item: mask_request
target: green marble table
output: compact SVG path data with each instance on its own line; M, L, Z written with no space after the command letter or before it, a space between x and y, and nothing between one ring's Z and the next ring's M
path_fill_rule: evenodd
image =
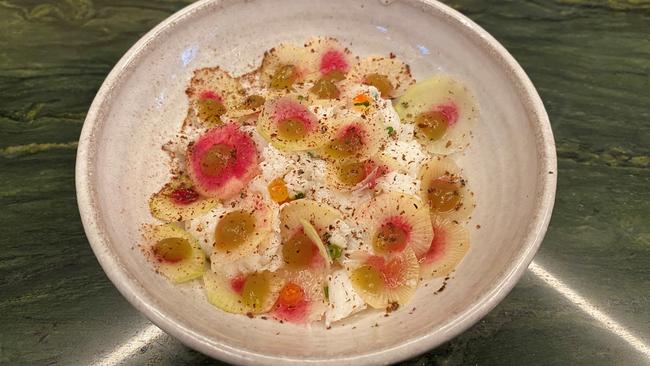
M557 143L559 166L559 182L555 211L544 243L529 271L504 302L463 335L404 364L411 365L650 365L650 0L455 0L447 2L483 26L505 45L520 62L537 87L548 109ZM102 272L86 240L75 204L74 167L77 140L87 109L105 76L125 51L147 30L188 3L182 0L0 0L0 260L0 364L7 365L143 365L182 365L219 364L162 333L125 301Z

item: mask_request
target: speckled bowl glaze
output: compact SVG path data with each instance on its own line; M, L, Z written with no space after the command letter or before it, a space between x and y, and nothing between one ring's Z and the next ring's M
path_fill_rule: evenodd
M556 161L553 136L543 105L528 77L506 50L484 30L457 12L434 1L323 0L316 1L266 0L204 0L189 6L157 26L132 47L111 72L98 93L87 116L79 142L76 177L78 201L87 236L102 267L123 295L158 326L190 347L231 363L269 365L308 364L362 365L391 363L420 354L454 337L479 320L506 296L527 268L543 238L552 211L556 180ZM139 241L139 225L153 221L147 209L147 198L164 183L168 175L167 159L160 147L180 128L187 106L184 90L194 68L220 64L234 73L246 72L259 62L264 50L284 40L302 41L314 35L336 36L359 54L393 52L410 64L418 80L434 73L450 73L467 83L475 93L482 113L470 149L458 158L475 192L477 205L471 224L472 247L444 291L434 296L435 284L420 288L411 303L388 316L377 312L364 312L326 330L322 325L304 327L224 313L210 306L196 285L174 286L157 274L134 247Z

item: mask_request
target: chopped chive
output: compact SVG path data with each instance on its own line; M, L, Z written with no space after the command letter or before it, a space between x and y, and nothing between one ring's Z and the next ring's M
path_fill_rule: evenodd
M329 300L329 290L328 286L326 286L323 288L325 297Z
M297 192L299 193L296 193L293 199L295 200L305 198L305 193L301 192Z
M342 248L339 246L335 244L329 244L327 249L329 254L333 261L334 260L335 260L342 256Z
M389 126L386 128L388 132L389 137L390 136L391 136L395 135L396 131L395 130L392 126Z

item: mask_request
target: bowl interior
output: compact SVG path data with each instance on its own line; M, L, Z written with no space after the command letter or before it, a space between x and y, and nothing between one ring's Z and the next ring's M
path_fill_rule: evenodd
M553 142L541 104L505 61L474 27L440 5L415 1L339 0L318 1L258 0L202 2L147 36L114 73L94 104L81 144L87 150L81 170L90 201L79 200L86 226L96 226L98 235L88 234L102 265L124 295L164 329L203 352L232 361L269 363L282 358L297 360L326 360L343 364L372 360L395 361L443 342L485 314L514 284L537 248L551 209L554 180L548 179L548 169L554 170ZM237 74L257 66L263 51L284 40L302 41L317 34L337 37L359 55L393 52L412 66L413 74L420 80L434 73L451 73L468 84L478 98L481 114L471 148L458 158L476 195L477 206L471 224L471 249L443 292L437 295L438 282L419 289L411 303L385 318L383 313L366 312L327 329L321 326L304 327L227 314L209 305L197 285L174 286L155 273L134 245L140 241L139 226L144 222L153 222L146 201L168 178L167 158L160 148L179 128L188 107L184 91L194 69L218 64Z

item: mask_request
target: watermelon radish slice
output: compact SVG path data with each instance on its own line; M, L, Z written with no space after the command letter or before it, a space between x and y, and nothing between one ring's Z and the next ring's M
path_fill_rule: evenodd
M442 277L448 275L461 261L470 247L470 239L468 230L459 223L442 218L436 217L432 222L434 233L434 237L428 249L419 259L421 274L424 278L437 277Z
M145 243L141 247L154 265L156 271L175 283L180 283L192 280L201 276L205 270L206 264L206 258L197 240L184 230L174 224L167 224L163 225L153 225L145 227L144 232Z
M343 82L352 65L355 61L350 51L341 45L337 40L330 38L314 38L307 42L305 46L311 54L315 56L312 71L307 78L315 84L308 90L319 99L335 99L339 98L345 86Z
M149 205L151 214L156 218L166 222L184 221L201 215L207 212L213 208L218 204L218 200L203 196L197 192L191 179L184 175L179 176L175 176L158 192L150 198Z
M370 159L362 161L345 161L337 163L332 162L328 164L327 173L327 180L329 184L338 189L349 191L354 191L367 188L371 189L375 187L378 179L392 170L389 166L374 159Z
M212 127L219 125L226 121L226 117L236 116L239 108L243 101L244 91L237 79L234 78L227 72L218 67L210 67L196 70L188 88L187 87L186 93L190 101L190 113L193 125L197 126Z
M282 43L265 53L260 70L260 80L263 87L267 88L276 93L289 92L302 85L309 74L314 63L314 55L309 52L305 47L296 45L291 43Z
M332 126L332 131L330 139L321 150L321 154L330 160L338 162L345 161L362 161L376 155L379 151L380 147L389 137L385 129L383 116L378 113L373 113L365 115L355 112L351 112L338 115Z
M280 213L280 233L282 241L282 250L284 263L289 269L296 270L308 269L319 270L328 267L331 262L324 246L323 241L331 226L342 219L341 214L335 209L324 203L303 199L290 202L282 207Z
M373 249L376 254L384 255L390 253L399 253L410 247L418 257L423 255L428 249L433 238L433 230L429 210L423 202L416 197L400 193L391 192L381 194L373 198L369 203L367 209L357 210L355 218L365 229L365 241L371 243Z
M255 314L267 312L272 308L277 298L283 282L278 273L265 271L252 273L247 275L238 275L230 277L210 271L206 271L203 277L205 291L209 302L216 307L226 312L238 314L246 314L251 313Z
M244 187L258 172L258 153L254 142L250 136L242 131L234 124L230 123L218 128L211 129L201 136L188 148L187 159L188 173L195 185L196 191L206 196L225 200L239 193Z
M293 96L286 96L266 103L260 116L258 122L258 132L273 146L283 151L297 151L314 150L319 148L326 143L328 131L327 123L327 119L319 119L304 102Z
M469 144L471 137L471 130L478 119L478 108L474 97L466 86L451 76L443 75L436 75L409 88L395 103L395 108L402 121L415 124L415 137L429 152L446 155L466 148Z
M380 93L384 99L392 99L402 94L411 85L415 82L411 75L410 68L405 63L391 55L391 57L378 56L374 55L361 60L353 66L349 77L352 81L363 84L374 86Z
M297 272L291 271L284 272L284 285L280 290L276 302L270 313L278 320L296 323L308 323L320 320L325 312L327 306L324 291L324 285L322 278L307 270Z
M404 304L408 302L416 290L419 280L419 269L418 260L411 248L407 248L403 251L398 253L392 253L386 256L379 256L363 252L355 252L350 254L350 259L346 266L353 287L365 302L373 308L384 309L393 303Z
M467 180L464 178L460 169L451 158L438 156L428 159L422 167L420 172L421 186L420 197L426 203L430 210L432 216L437 216L461 222L468 220L475 206L473 194L469 189Z

